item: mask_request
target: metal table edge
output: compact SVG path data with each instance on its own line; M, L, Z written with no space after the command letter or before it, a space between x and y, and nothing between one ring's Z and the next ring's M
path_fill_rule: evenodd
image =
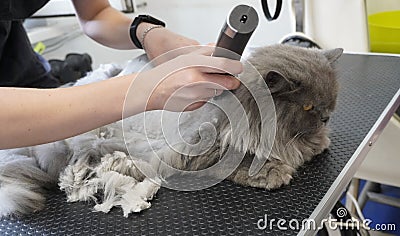
M338 201L344 189L348 185L367 154L383 130L389 122L390 119L394 114L397 108L400 104L400 89L399 89L383 112L350 159L318 205L311 214L308 220L314 221L317 227L312 229L302 228L297 235L300 236L305 236L316 235L321 226L322 220L327 217L337 201ZM398 57L400 60L400 55L377 53L365 53L347 52L344 54L363 55L381 56Z

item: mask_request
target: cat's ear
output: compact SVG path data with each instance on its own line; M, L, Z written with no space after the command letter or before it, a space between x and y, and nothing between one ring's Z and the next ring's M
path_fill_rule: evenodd
M323 53L326 58L327 58L330 63L331 64L332 64L338 60L343 53L343 49L341 48L334 48L336 49L324 50Z
M276 71L272 70L268 72L268 73L265 77L265 82L266 82L271 93L271 94L282 93L291 91L294 84L284 76L280 73Z

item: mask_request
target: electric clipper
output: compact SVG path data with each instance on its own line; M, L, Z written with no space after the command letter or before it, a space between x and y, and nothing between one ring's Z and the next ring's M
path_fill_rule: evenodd
M236 60L240 60L242 54L251 36L255 30L258 24L259 20L258 15L256 11L253 7L245 5L238 5L232 9L220 33L215 50L212 56L219 57L223 57Z
M243 52L250 38L258 25L259 20L258 15L256 11L253 7L245 5L238 5L232 9L222 29L217 42L216 48L212 56L219 57L223 57L235 60L240 60ZM258 173L267 160L266 158L254 158L252 163L249 169L249 175L252 176Z

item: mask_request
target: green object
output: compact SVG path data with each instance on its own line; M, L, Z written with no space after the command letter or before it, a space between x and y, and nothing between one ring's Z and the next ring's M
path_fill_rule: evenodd
M370 45L370 50L373 52L398 53L400 53L400 11L390 11L388 12L384 12L373 14L368 16L369 35Z
M35 45L34 50L35 52L41 55L42 55L46 48L45 44L41 42L39 42Z

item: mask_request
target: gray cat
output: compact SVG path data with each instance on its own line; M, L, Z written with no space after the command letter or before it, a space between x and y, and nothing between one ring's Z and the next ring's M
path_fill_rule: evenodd
M335 62L342 55L343 49L336 49L324 51L312 50L281 45L262 48L255 52L249 60L257 69L267 83L275 103L276 121L276 137L269 160L257 175L250 177L247 172L251 160L247 156L241 166L229 178L235 182L245 185L270 189L276 188L289 183L298 167L328 147L330 143L327 124L336 104L338 88L337 76L334 69ZM252 99L245 95L246 91L241 87L235 92L246 108L254 107ZM252 123L259 123L259 117L250 117ZM239 140L233 140L234 144ZM258 141L254 138L253 143Z
M96 202L95 210L107 212L114 206L122 206L125 217L131 212L137 212L150 207L150 201L163 182L174 175L162 163L183 170L202 170L221 162L221 158L232 150L246 155L236 163L233 157L223 164L232 172L217 171L208 172L215 177L225 177L241 185L272 189L288 184L299 166L321 152L329 146L328 129L326 125L335 107L338 87L334 64L344 50L338 49L322 51L283 45L275 45L256 49L248 60L257 70L252 70L249 64L240 76L243 83L233 94L241 105L243 113L238 112L237 103L231 101L232 97L225 95L215 98L215 104L223 105L223 109L212 104L207 104L198 110L177 115L176 113L157 111L143 113L118 122L63 141L27 148L0 151L0 216L25 213L41 209L44 202L43 192L45 188L58 185L67 195L68 201L81 201L92 200ZM261 91L262 83L267 84L270 90L263 94L265 98L272 98L273 102L259 104L252 95ZM251 162L262 164L262 168L251 174ZM232 118L240 121L234 128L230 122ZM103 199L99 200L96 196L98 192L103 192ZM243 114L245 114L248 127L243 126ZM264 109L265 113L260 112L260 106ZM257 79L261 73L262 80Z

